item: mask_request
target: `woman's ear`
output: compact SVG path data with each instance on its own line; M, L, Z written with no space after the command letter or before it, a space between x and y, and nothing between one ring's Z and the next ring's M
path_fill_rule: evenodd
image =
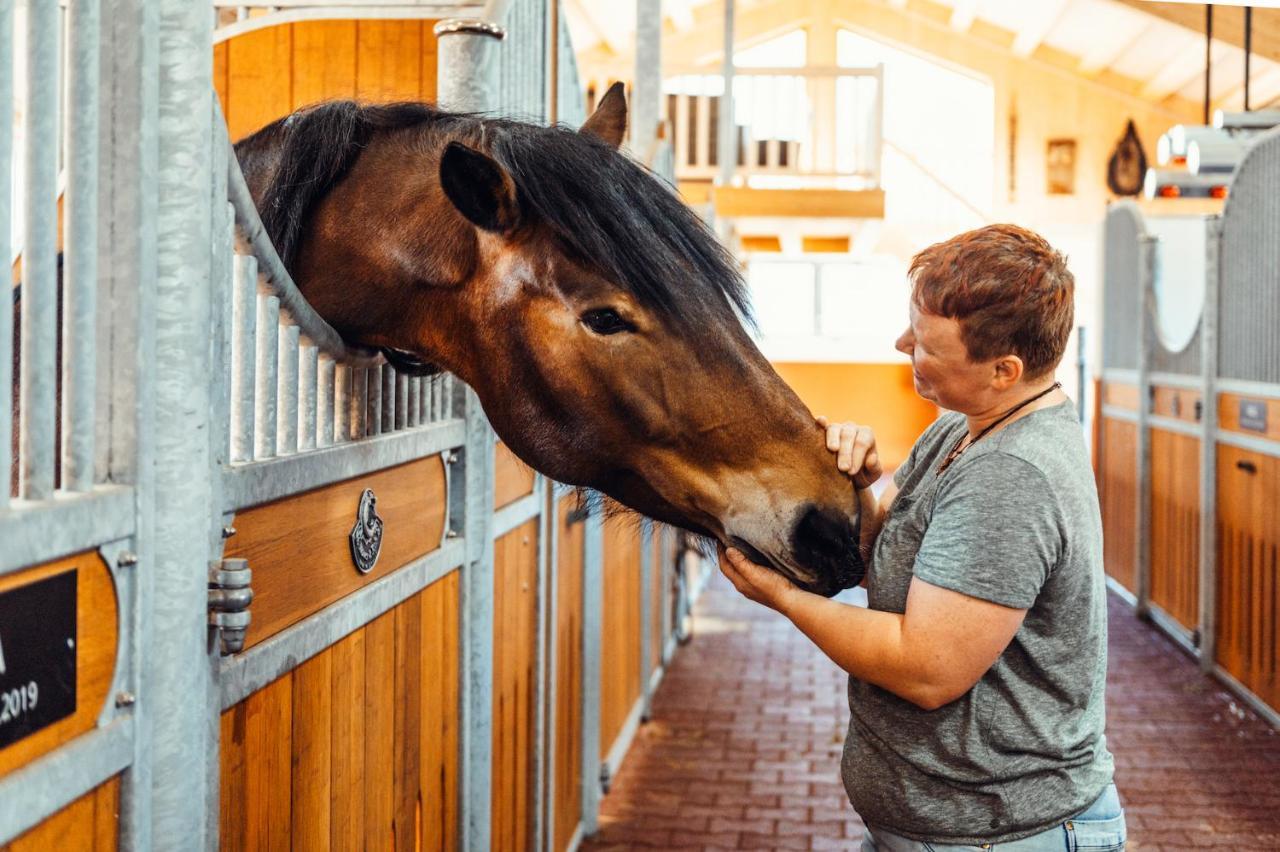
M519 223L520 215L515 184L507 171L492 158L457 141L448 144L442 156L439 169L442 188L452 204L474 225L484 230L501 234L511 233Z
M997 359L994 364L993 386L998 390L1006 390L1017 384L1024 375L1024 366L1019 356L1011 354Z

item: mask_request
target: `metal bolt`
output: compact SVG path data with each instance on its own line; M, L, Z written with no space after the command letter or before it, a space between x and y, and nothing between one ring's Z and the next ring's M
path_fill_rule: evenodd
M450 452L447 458L447 463L452 465L459 461L459 455L455 452Z
M459 534L457 530L453 529L449 529L446 534L446 538L453 539L457 538Z
M115 705L119 708L123 708L131 706L136 703L136 698L134 694L128 691L120 691L115 698Z
M234 536L237 532L235 527L231 525L227 525L222 528L222 538L227 539Z
M118 555L116 562L118 567L131 567L137 564L138 558L136 553L129 551L124 551Z

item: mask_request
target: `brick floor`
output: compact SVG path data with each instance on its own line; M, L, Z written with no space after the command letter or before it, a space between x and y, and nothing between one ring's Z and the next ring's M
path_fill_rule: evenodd
M837 771L847 718L843 674L782 618L741 598L718 574L698 604L694 641L678 653L654 699L651 720L644 725L603 803L599 831L582 847L587 850L643 849L857 849L864 827L846 800ZM1130 850L1178 850L1208 847L1236 850L1280 850L1280 735L1213 680L1202 676L1190 659L1154 629L1138 621L1126 605L1111 598L1108 740L1117 762L1117 780L1128 816Z

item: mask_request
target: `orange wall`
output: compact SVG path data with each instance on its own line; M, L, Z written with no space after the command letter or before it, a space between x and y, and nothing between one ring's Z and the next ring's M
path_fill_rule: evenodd
M834 421L852 421L870 425L875 432L883 466L891 470L905 460L914 441L937 416L938 408L915 394L910 364L826 363L773 363L774 368L797 393L815 415L824 415Z

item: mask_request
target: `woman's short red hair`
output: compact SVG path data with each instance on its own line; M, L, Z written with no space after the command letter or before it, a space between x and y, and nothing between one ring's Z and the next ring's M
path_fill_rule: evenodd
M909 271L913 300L923 312L957 320L970 360L981 362L1014 353L1023 361L1025 378L1038 379L1056 368L1064 353L1074 320L1074 279L1063 256L1038 234L1011 224L996 224L970 231L924 249L913 258Z

